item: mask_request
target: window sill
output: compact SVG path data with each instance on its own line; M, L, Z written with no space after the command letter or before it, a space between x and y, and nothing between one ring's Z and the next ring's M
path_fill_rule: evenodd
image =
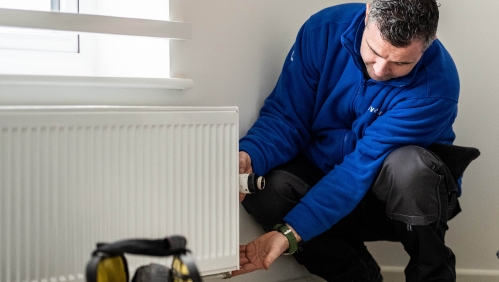
M191 39L191 23L128 18L108 16L54 12L21 10L0 8L0 25L14 27L43 29L78 32L91 33L97 33L121 35L153 37L175 39Z
M140 78L118 77L98 77L76 76L55 76L33 75L0 75L0 86L5 85L41 86L63 86L86 87L99 87L122 88L162 89L181 90L193 88L193 82L191 79L173 78Z

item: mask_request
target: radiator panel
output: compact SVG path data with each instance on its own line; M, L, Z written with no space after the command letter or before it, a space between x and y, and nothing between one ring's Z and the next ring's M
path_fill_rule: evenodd
M237 108L177 108L173 107L111 108L0 108L0 267L0 281L60 281L83 280L84 267L97 242L109 242L129 238L157 238L177 234L186 236L198 267L204 276L235 269L238 265L238 165L237 161L238 143ZM132 272L135 267L153 262L168 263L163 260L127 256Z

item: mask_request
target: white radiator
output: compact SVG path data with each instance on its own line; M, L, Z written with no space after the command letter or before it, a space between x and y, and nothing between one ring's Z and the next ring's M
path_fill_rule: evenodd
M238 144L238 113L236 107L208 108L168 107L0 107L0 282L23 281L32 282L83 281L85 266L97 242L109 242L130 238L147 238L156 239L170 235L185 235L202 275L210 275L236 269L239 263ZM152 258L136 258L127 256L131 269L152 262Z

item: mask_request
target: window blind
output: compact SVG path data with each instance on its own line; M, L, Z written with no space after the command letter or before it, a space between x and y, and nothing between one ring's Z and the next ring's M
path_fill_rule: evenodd
M96 15L39 11L11 9L0 8L0 26L41 29L85 33L91 33L146 37L179 40L187 40L191 39L191 23L182 22L143 19ZM8 76L0 77L0 84L8 83L11 84L55 84L62 83L67 85L72 84L79 86L83 84L116 87L130 87L132 83L136 83L137 87L175 89L185 89L192 88L193 83L191 79L177 78L124 78L86 77L72 77L69 79L63 76L23 76L15 80L13 76Z

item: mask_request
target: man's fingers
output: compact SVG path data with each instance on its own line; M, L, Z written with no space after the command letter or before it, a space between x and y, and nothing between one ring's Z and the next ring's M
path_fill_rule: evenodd
M255 266L255 265L248 263L249 264L242 265L239 270L236 270L231 272L232 276L235 276L248 273L260 269Z
M239 263L241 266L246 264L250 262L250 261L246 256L246 245L240 245L239 248Z
M247 257L245 253L240 253L239 259L239 263L241 266L245 264L250 263L250 259Z
M249 155L245 152L241 152L243 151L239 152L239 173L251 173L252 171L251 163L251 159Z
M241 264L239 265L244 265L249 263L251 261L245 257L240 257L239 263Z
M246 195L245 193L239 193L239 202L241 203L244 199Z

